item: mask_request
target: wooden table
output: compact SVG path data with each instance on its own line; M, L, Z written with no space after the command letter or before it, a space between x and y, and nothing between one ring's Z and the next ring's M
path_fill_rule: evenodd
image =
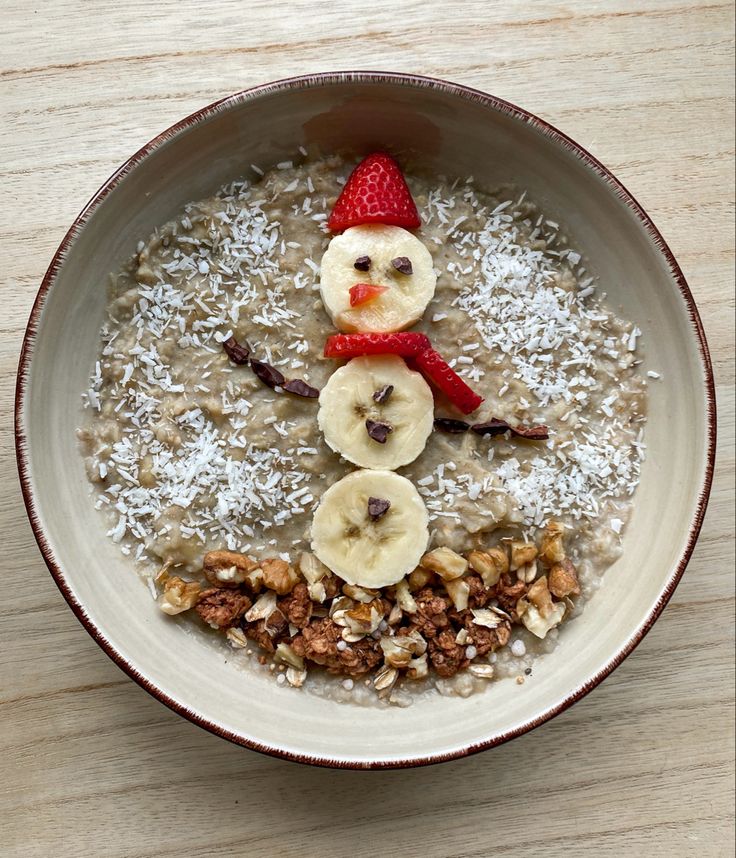
M296 0L115 2L0 0L0 36L2 309L0 313L0 520L3 596L0 606L0 854L37 856L250 855L378 856L605 855L727 856L733 854L733 251L733 4L678 0L558 2L395 0L391 3ZM423 72L469 84L525 106L566 131L610 166L652 214L684 268L702 313L717 372L720 418L720 458L708 516L689 570L665 614L635 654L589 697L543 728L496 750L462 761L422 770L378 773L315 770L263 757L227 744L172 714L124 676L81 629L45 570L21 505L12 446L12 396L19 345L33 297L52 253L79 208L114 168L151 136L193 110L232 91L291 74L352 68L374 68Z

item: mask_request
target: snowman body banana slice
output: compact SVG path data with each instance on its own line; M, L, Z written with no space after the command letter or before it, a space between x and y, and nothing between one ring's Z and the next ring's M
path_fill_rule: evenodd
M336 327L345 332L393 332L408 328L420 319L435 292L436 278L430 253L421 241L405 229L391 225L372 224L352 227L332 239L321 261L320 287L322 300ZM357 283L388 287L381 295L356 306L351 306L350 291Z
M410 464L421 453L433 428L434 402L431 390L421 375L409 369L400 357L393 355L357 357L334 372L320 394L318 424L329 447L354 464L364 468L391 470Z
M427 510L417 490L409 480L390 471L359 470L350 474L326 490L314 515L312 526L312 550L321 562L347 583L370 588L378 588L393 585L415 569L427 547L429 536Z

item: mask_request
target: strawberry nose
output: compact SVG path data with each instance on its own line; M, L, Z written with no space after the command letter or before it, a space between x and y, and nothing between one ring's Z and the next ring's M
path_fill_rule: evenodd
M390 287L374 284L358 283L351 287L349 291L351 307L357 307L370 301L374 300L387 291Z

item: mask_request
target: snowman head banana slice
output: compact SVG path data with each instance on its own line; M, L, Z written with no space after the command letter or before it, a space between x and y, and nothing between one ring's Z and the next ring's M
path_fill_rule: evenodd
M314 515L312 526L312 550L319 560L347 583L375 589L395 584L416 568L426 548L429 538L427 510L417 490L409 480L392 472L361 470L350 474L326 490Z
M408 328L421 318L435 291L436 279L431 255L419 239L405 229L391 225L372 224L352 227L332 239L321 261L320 289L323 302L336 327L344 332L393 332ZM363 287L372 285L386 287L385 291L360 303L356 303L354 287L359 284ZM363 295L371 290L361 289Z
M365 468L392 470L409 464L421 453L433 428L434 401L431 390L420 374L409 369L400 357L392 355L356 358L335 371L321 392L319 400L318 424L329 447L352 463Z

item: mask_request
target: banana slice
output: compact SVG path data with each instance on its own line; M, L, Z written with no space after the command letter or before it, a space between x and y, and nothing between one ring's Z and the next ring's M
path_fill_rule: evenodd
M347 583L372 588L378 588L394 584L415 569L427 546L429 538L427 510L418 492L409 480L390 471L359 470L350 474L329 488L323 496L312 522L312 550L319 560Z
M393 332L408 328L421 318L435 291L436 281L432 258L426 247L411 233L397 226L371 224L352 227L332 239L322 259L320 282L322 300L336 327L344 332ZM386 292L362 304L351 307L349 290L357 284L372 284L390 287Z
M393 355L358 357L334 372L319 395L318 424L327 444L346 459L360 467L391 470L409 464L421 453L433 428L434 401L431 390L421 374L409 369L400 357Z

